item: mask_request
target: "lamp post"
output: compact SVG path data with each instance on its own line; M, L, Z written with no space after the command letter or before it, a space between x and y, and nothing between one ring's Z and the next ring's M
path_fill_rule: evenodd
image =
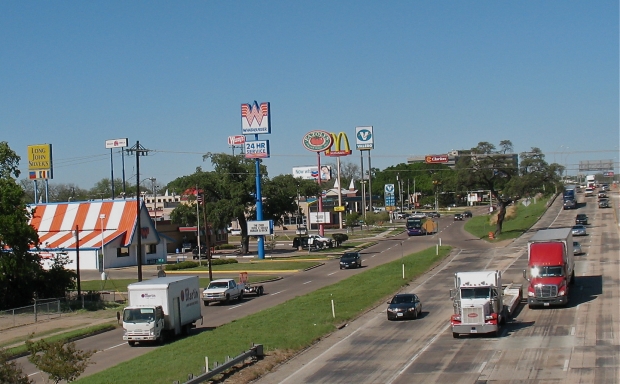
M156 179L155 177L152 177L148 179L150 180L152 184L153 198L154 216L155 216L154 220L154 224L155 230L157 227L157 214L156 191L156 187L155 183Z
M297 198L298 212L296 221L297 229L296 234L300 236L298 242L298 251L302 251L303 250L301 238L300 222L302 219L300 203L300 196L299 183L297 186Z
M439 212L438 205L438 189L441 184L442 183L438 180L433 180L433 184L435 188L435 211Z
M107 280L107 276L105 270L105 258L104 237L104 220L107 216L104 214L100 214L99 219L100 217L101 229L101 242L102 262L102 269L101 278L103 281Z

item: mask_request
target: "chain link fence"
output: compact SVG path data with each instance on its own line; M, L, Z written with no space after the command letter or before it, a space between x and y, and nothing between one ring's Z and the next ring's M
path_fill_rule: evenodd
M126 303L126 294L117 292L83 292L79 299L76 291L68 292L67 297L37 300L35 304L23 307L5 310L0 310L0 330L5 330L11 328L54 319L70 314L82 309L89 310L96 310L104 308L109 302L122 303Z

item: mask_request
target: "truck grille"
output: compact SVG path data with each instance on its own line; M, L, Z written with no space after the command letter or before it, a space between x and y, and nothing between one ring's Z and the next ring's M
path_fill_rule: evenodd
M134 330L128 331L126 333L127 336L148 336L149 334L149 330L143 330L138 329Z
M483 307L463 307L462 310L462 324L477 324L484 323L484 312Z
M538 298L547 298L556 297L557 295L557 286L553 285L538 285L536 286L535 287L535 296Z

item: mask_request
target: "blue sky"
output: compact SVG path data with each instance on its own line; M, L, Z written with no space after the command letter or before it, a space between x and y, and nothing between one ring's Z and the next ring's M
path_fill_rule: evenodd
M614 160L617 169L619 158L619 1L394 1L390 2L330 1L234 1L88 1L25 1L0 1L0 138L21 156L22 178L27 178L27 145L46 143L53 144L54 183L73 183L88 189L101 179L110 177L110 156L104 141L124 137L153 151L139 163L141 178L155 177L161 185L198 168L212 169L201 157L205 152L231 152L226 137L241 133L240 104L256 102L271 102L272 134L259 137L270 141L271 158L263 160L271 176L292 172L292 167L316 165L316 155L302 147L302 137L311 130L345 131L354 145L355 126L374 125L375 149L371 152L372 166L382 169L416 155L441 154L453 149L469 149L484 140L498 145L501 140L512 140L516 153L539 147L551 162L564 163L574 175L580 160ZM135 157L125 157L127 179L135 174ZM114 154L115 177L121 177L121 154ZM360 164L359 150L341 160Z

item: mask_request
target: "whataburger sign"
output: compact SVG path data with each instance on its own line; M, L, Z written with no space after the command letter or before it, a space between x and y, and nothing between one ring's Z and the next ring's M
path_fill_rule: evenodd
M330 133L332 139L332 143L329 148L325 149L325 156L346 156L352 153L349 143L347 135L343 132L339 132L338 134ZM343 145L344 149L340 146ZM335 148L332 150L332 146Z

